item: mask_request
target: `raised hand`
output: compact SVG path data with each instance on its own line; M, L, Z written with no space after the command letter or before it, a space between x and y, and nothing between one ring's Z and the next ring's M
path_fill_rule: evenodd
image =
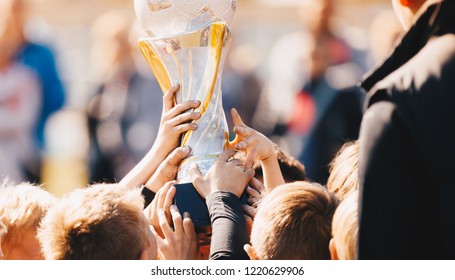
M159 166L152 176L147 182L145 186L157 194L158 191L165 183L175 179L177 174L180 162L191 154L191 150L189 146L185 146L183 147L179 147L170 153L166 158Z
M252 168L245 170L241 161L237 159L230 159L235 153L232 149L228 149L220 154L205 176L202 176L197 166L198 165L193 165L189 173L194 186L200 195L205 198L212 193L219 191L224 191L232 193L238 197L240 197L245 189L245 187L254 175L254 171Z
M172 205L168 206L165 202L164 208L158 208L158 216L159 228L162 234L158 234L155 227L154 233L161 257L160 258L164 260L198 260L199 254L197 247L197 241L195 229L189 214L185 212L183 219L176 205ZM168 199L173 200L175 193L175 187L170 187L167 191L166 196L166 200ZM173 230L171 227L166 213L170 213L173 226Z
M173 204L173 200L176 192L176 188L172 186L177 182L175 181L170 181L165 184L162 188L160 188L156 194L154 199L150 205L144 210L144 214L147 218L150 225L154 228L156 232L159 236L164 237L164 236L161 230L159 219L159 209L164 209L165 217L166 215L169 223L171 220L171 214L169 211L170 206Z
M235 125L233 129L234 133L236 133L236 138L229 144L236 150L246 151L247 155L245 163L245 168L251 168L255 160L264 161L276 155L274 145L267 137L255 130L245 125L237 111L233 108L231 111L233 121Z
M275 146L272 141L262 134L255 130L245 125L234 107L231 111L233 121L235 125L233 130L236 134L236 138L229 144L236 150L245 151L246 153L245 168L251 168L255 160L259 160L263 170L264 183L267 190L270 190L284 183L284 179L283 179L276 155Z
M157 138L155 143L159 147L157 152L168 154L179 145L180 138L182 134L188 131L197 129L197 125L194 121L200 120L201 116L201 112L195 112L191 109L195 109L199 107L201 103L197 100L193 100L185 101L179 104L175 105L175 95L181 86L176 85L163 95L163 108L161 120Z

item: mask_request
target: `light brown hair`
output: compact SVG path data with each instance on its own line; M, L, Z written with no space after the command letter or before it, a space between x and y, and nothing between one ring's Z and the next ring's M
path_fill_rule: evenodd
M268 194L259 205L251 236L251 241L254 248L259 259L305 259L309 260L324 259L330 259L329 244L331 237L331 230L332 218L338 203L338 199L319 184L300 181L279 186Z
M25 254L31 247L28 242L37 242L36 232L39 226L41 221L50 207L55 203L56 199L46 191L35 185L24 183L17 185L11 185L4 182L0 189L0 236L2 251L6 259L10 259L10 253L14 250L22 250Z
M144 203L139 191L135 189L129 189L115 185L97 185L89 188L76 190L61 199L59 203L49 211L38 234L41 242L46 259L55 259L90 260L139 259L141 254L149 245L149 240L145 231L147 224L142 211Z
M330 165L330 173L327 184L327 189L332 192L336 195L338 199L342 200L346 197L351 193L359 189L359 177L358 173L359 153L359 143L360 142L356 141L345 143L333 160Z
M334 214L332 226L332 232L338 259L343 260L353 260L357 259L358 222L358 191L355 191L345 198L345 200L341 202Z

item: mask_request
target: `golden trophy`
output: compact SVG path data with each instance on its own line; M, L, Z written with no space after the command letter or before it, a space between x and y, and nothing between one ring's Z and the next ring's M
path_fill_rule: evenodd
M232 19L236 6L236 0L135 0L135 7L137 18L150 37L140 38L139 43L142 52L158 81L163 93L169 90L174 84L180 84L180 90L176 97L175 103L196 99L201 101L201 106L197 109L201 114L201 118L197 121L198 129L194 131L189 131L182 136L181 145L189 145L192 150L192 155L181 163L177 177L178 183L177 187L176 204L182 212L188 208L193 208L189 211L196 227L210 225L205 203L201 206L201 201L191 184L188 175L191 164L196 163L203 175L207 172L219 154L227 148L229 134L222 103L221 82L222 66L231 42L231 34L229 28L229 23Z

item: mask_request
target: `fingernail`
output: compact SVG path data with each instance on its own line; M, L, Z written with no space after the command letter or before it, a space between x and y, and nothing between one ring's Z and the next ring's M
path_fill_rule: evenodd
M196 114L196 117L200 118L201 117L201 113L200 112L196 112L195 116Z
M170 208L170 210L174 211L178 211L178 210L177 206L173 205L171 205Z
M195 130L196 129L198 128L198 125L195 123L193 123L192 126Z
M185 146L183 147L183 151L185 154L189 154L190 152L191 151L189 146Z
M193 100L194 105L195 104L199 104L201 102L198 100Z
M183 217L186 218L191 218L189 213L188 212L184 212Z

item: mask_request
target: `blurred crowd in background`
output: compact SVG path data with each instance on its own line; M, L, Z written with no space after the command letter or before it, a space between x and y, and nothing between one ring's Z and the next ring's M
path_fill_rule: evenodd
M97 0L76 2L44 0L0 0L0 174L8 174L11 182L29 181L43 183L48 190L58 195L92 182L114 182L120 180L150 149L158 130L162 108L162 93L137 45L138 38L146 35L134 20L133 1L105 1ZM228 122L231 128L230 109L235 106L247 125L263 133L303 163L310 179L324 185L327 181L329 164L344 143L358 138L363 109L363 93L355 86L365 72L386 56L399 36L401 29L389 1L346 1L336 0L256 1L238 0L237 11L232 28L234 40L224 67L222 85L224 105Z

